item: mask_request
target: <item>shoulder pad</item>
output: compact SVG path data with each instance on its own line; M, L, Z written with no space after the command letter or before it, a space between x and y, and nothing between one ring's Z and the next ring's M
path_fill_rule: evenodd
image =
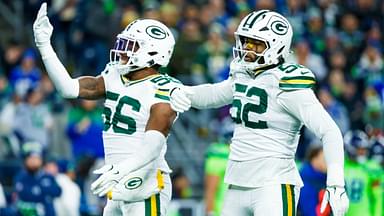
M283 90L288 90L286 91L293 90L311 88L313 88L316 82L315 76L314 75L311 70L301 65L292 63L285 63L279 66L278 65L278 70L282 71L281 72L279 82L279 88Z
M177 85L182 85L182 83L178 80L172 77L167 75L162 74L157 76L156 76L150 79L150 81L160 87L170 86Z

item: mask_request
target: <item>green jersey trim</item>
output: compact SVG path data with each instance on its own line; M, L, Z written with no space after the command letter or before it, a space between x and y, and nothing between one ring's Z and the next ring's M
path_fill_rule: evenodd
M315 82L315 78L307 76L294 76L292 77L285 77L281 78L281 82L284 81L299 80L305 81L303 80L311 81Z
M292 77L282 77L279 83L279 87L284 90L300 89L309 88L313 88L315 84L316 83L315 78L306 76L296 76Z
M155 97L163 100L170 101L170 98L167 96L156 94L155 93Z
M169 93L169 89L157 89L155 93L155 97L163 100L170 101Z
M140 83L147 80L155 77L162 76L161 74L153 74L155 75L151 75L146 77L142 79L130 81L130 80L121 75L120 78L122 82L124 85L128 85L130 86L135 84Z

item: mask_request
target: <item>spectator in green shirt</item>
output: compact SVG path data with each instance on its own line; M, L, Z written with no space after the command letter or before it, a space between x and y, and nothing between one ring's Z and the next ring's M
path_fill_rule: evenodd
M218 141L210 145L207 150L205 164L205 191L204 198L205 196L206 216L219 216L222 205L223 204L224 196L228 186L224 182L224 176L226 168L228 158L229 154L229 147L230 139L233 133L233 127L232 123L225 123L228 122L224 120L220 128Z
M368 150L370 146L367 135L362 131L349 131L344 138L345 146L348 156L345 162L345 177L348 196L350 200L349 209L346 216L383 216L383 210L382 201L383 197L380 175L377 174L381 167L375 161L367 160Z

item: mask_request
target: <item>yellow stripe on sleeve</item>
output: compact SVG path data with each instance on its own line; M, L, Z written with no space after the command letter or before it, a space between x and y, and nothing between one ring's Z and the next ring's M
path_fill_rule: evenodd
M280 80L280 83L283 84L315 84L315 81L313 80L305 80L298 79L294 80Z
M156 90L155 94L156 94L164 96L169 96L169 91L160 90Z

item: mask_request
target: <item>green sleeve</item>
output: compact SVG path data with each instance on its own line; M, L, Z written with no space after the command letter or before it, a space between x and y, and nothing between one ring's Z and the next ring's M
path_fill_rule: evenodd
M205 174L218 176L222 176L225 171L226 167L226 159L214 157L208 157L205 163Z

